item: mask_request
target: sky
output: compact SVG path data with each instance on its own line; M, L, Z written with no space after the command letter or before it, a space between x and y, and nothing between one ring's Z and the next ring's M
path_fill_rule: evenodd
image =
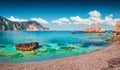
M9 19L9 20L22 22L23 21L30 21L30 20L39 22L41 24L44 26L48 27L52 30L81 30L85 28L87 26L89 26L95 23L96 23L100 24L102 28L108 29L112 29L115 24L120 18L120 0L0 0L0 16L3 16Z

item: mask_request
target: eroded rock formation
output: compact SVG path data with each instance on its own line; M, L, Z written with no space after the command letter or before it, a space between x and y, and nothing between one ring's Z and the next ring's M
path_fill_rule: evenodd
M39 43L37 42L31 42L29 43L19 43L15 45L16 47L16 49L23 51L29 51L34 49L38 47Z
M118 21L117 22L115 25L113 32L120 32L120 20Z
M101 29L100 25L96 24L92 25L94 26L90 26L84 29L83 32L105 32L105 29Z
M119 40L120 42L120 20L118 21L117 22L115 25L113 32L113 38L112 39L116 41L118 41Z

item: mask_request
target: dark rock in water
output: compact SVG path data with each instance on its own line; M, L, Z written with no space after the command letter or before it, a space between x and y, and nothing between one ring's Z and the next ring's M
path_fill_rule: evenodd
M0 48L4 48L6 46L0 46Z
M60 47L60 49L69 50L71 50L75 48L72 46L68 46L70 47Z
M74 34L77 33L73 31L70 33Z
M56 45L61 46L65 46L65 44L63 43L59 43Z
M107 44L104 42L97 42L87 41L89 42L84 42L82 43L82 47L88 47L92 45L95 46L103 46Z
M9 58L13 59L17 59L21 57L22 57L24 56L19 53L11 55L11 57Z
M70 50L75 48L73 46L69 46L68 49Z
M106 41L111 41L112 39L113 38L108 38L110 37L106 38Z
M115 41L120 41L120 33L113 33L113 35L112 39Z
M16 49L23 51L29 51L34 49L38 47L39 43L37 42L31 42L29 43L19 43L15 45L16 47Z
M56 49L48 49L48 51L52 53L56 52Z

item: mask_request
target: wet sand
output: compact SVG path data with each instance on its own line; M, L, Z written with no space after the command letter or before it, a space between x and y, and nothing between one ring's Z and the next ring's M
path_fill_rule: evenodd
M110 68L108 61L109 61L114 58L120 58L120 42L115 42L117 43L114 43L110 46L104 49L99 51L100 50L90 53L77 56L74 56L62 58L58 59L45 61L41 62L30 62L15 64L0 63L0 70L119 70L120 68L120 64L116 65L115 66L115 67Z

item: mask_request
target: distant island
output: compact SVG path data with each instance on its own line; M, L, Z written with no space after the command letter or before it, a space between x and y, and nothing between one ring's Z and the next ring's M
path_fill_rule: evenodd
M0 17L0 30L7 31L11 31L9 30L14 31L24 30L27 31L32 31L45 30L49 30L49 28L43 26L39 23L35 21L31 21L19 22L11 21L6 18L5 18L1 16Z

